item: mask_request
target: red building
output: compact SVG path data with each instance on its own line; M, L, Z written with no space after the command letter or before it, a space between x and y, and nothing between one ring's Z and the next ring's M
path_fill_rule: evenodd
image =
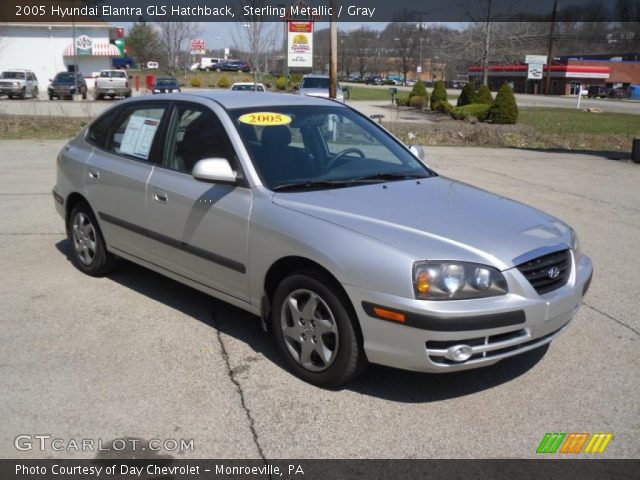
M550 94L557 95L575 95L579 90L594 85L601 85L609 87L627 87L634 84L640 84L640 61L635 60L624 60L618 58L603 59L568 57L554 62L551 66L551 75ZM489 67L489 86L491 90L496 90L505 82L509 83L516 93L543 93L549 66L544 66L544 80L527 80L527 64L517 65L493 65ZM482 78L482 66L470 66L469 71L469 79L481 84Z

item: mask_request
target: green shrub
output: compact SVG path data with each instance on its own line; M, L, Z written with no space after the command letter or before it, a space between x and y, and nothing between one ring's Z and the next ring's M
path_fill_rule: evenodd
M301 83L302 77L303 75L299 73L291 73L289 77L289 81L290 85L294 85L299 84Z
M476 100L477 94L474 82L468 82L463 88L459 97L457 101L457 107L461 107L470 104L477 103Z
M396 105L400 107L401 106L411 106L410 101L411 100L407 97L402 96L396 96L395 99Z
M190 83L191 87L196 88L200 88L201 86L201 81L199 77L193 77L190 79Z
M426 96L413 95L409 97L409 101L410 105L418 110L422 111L427 103Z
M437 104L432 105L431 109L434 111L437 111L441 113L449 114L454 108L447 100L441 100L436 103Z
M286 84L286 80L283 75L276 80L276 89L279 90L285 90Z
M409 97L410 99L415 96L421 97L425 99L425 101L428 97L428 94L426 88L424 84L421 80L418 80L413 87L410 93L409 92Z
M493 101L493 98L490 91L489 87L486 85L482 85L478 90L475 98L475 102L471 102L474 103L479 104L492 105Z
M467 120L473 117L482 122L487 120L492 105L480 104L470 104L463 106L454 108L450 113L451 117L457 120Z
M232 84L230 79L226 74L225 76L224 74L220 76L218 80L217 85L219 88L229 88Z
M518 110L515 98L511 89L508 84L504 83L500 88L490 110L489 118L493 123L500 124L515 124L518 116Z
M447 102L447 94L444 82L440 80L441 81L437 81L431 94L430 101L430 106L431 110L437 110L433 107L440 102Z

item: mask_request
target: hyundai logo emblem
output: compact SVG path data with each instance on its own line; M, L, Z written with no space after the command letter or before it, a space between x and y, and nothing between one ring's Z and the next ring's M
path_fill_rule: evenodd
M549 278L552 279L556 279L560 274L561 273L559 268L555 266L553 267L551 267L547 272Z

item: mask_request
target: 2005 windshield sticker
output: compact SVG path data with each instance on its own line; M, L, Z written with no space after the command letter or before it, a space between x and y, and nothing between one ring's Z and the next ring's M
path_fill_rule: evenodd
M242 115L239 119L240 122L247 124L261 126L272 126L289 124L292 120L288 115L278 113L266 112L256 112Z

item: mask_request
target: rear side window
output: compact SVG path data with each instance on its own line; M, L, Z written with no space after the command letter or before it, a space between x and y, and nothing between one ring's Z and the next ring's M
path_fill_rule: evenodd
M148 161L152 145L164 114L166 110L166 106L162 105L145 105L126 109L123 114L118 117L115 127L110 132L108 136L107 149L112 153L132 158L139 160Z
M116 108L107 112L95 121L89 128L86 138L89 142L97 146L102 147L104 146L104 138L107 131L121 110Z

